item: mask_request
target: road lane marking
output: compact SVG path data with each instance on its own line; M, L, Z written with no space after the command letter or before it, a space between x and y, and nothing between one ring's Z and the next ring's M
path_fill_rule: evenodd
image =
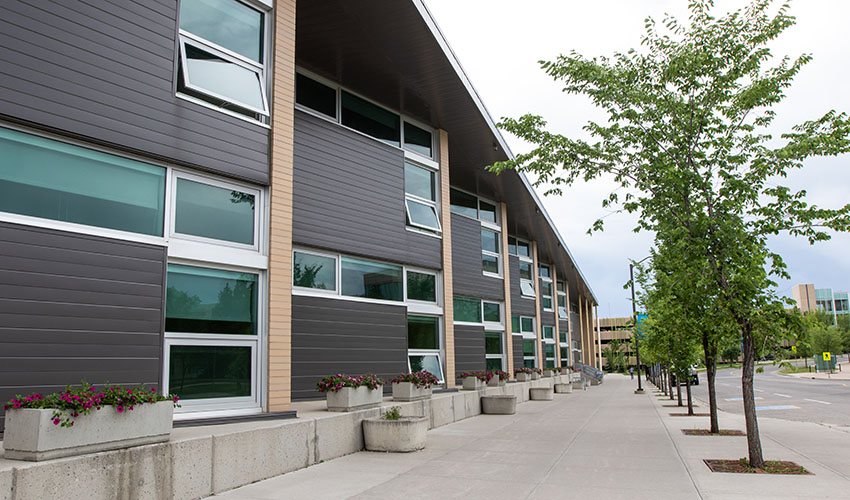
M792 396L784 394L778 393L773 393L774 395L787 398L791 398Z
M726 398L725 401L741 401L744 399L739 397L740 398ZM760 397L756 397L753 399L757 400L761 400L764 398Z
M806 401L814 402L822 404L830 405L832 403L823 401L811 399L803 399Z
M774 406L768 406L756 407L756 410L773 410L794 409L799 409L799 407L798 406L788 405L778 405Z
M732 385L727 383L722 383L720 385L728 386Z
M764 390L760 389L752 389L756 392L764 392Z

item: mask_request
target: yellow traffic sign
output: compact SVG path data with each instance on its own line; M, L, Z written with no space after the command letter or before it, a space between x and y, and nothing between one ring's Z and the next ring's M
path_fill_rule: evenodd
M796 345L792 345L791 348L792 352L796 354L797 353L797 349Z
M831 361L831 353L829 352L823 352L823 360L826 361Z

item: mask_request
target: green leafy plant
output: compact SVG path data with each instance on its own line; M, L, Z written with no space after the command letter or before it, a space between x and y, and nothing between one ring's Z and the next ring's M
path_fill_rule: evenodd
M410 382L417 388L429 388L433 385L439 384L439 379L431 373L427 371L418 371L420 372L403 373L389 381L392 383Z
M490 381L493 376L493 372L481 371L467 371L459 374L458 377L460 379L471 377L477 378L479 380L486 383Z
M393 407L389 408L386 412L383 417L385 420L394 421L402 419L401 412L401 408L397 406Z
M72 427L77 417L91 413L92 410L99 411L107 406L113 407L117 413L124 413L128 411L133 411L136 406L164 401L172 401L175 407L181 407L178 403L179 399L177 395L166 395L159 393L153 388L148 389L144 385L126 388L118 385L107 385L101 389L82 381L79 387L67 386L64 391L45 395L35 393L25 397L18 395L3 405L6 411L23 408L40 409L53 409L52 420L53 424L65 427Z
M356 388L364 386L374 390L385 384L383 380L373 374L366 374L356 377L349 376L344 374L327 375L317 383L317 390L322 393L331 392L337 392L345 387Z

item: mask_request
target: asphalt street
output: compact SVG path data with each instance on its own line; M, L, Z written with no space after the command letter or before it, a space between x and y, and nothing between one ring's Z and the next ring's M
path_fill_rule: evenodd
M840 426L850 426L850 380L821 380L791 377L778 373L779 366L763 365L764 372L755 374L754 388L758 414L775 418ZM718 371L716 381L718 407L722 410L739 414L743 414L743 404L741 400L741 369L725 369ZM692 388L694 397L706 403L701 406L707 410L708 395L706 375L703 371L700 375L700 384Z

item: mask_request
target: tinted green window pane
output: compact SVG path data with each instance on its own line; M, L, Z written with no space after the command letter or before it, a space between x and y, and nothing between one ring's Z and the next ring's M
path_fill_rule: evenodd
M545 357L548 358L554 358L555 356L555 345L553 344L544 344L544 349Z
M405 122L404 125L404 149L417 153L430 158L432 157L432 134L425 130L409 123Z
M432 355L409 355L410 372L427 371L436 376L438 379L443 380L442 369L439 358L436 354Z
M519 265L519 270L520 278L530 280L532 279L531 265L530 263L520 262Z
M499 269L498 258L494 256L488 255L482 255L482 267L483 271L488 273L499 274Z
M535 350L535 340L529 339L524 339L522 344L523 346L523 355L527 357L530 356L534 356Z
M554 368L555 366L555 362L554 358L549 358L545 360L545 368Z
M522 242L518 241L517 244L517 253L519 256L530 257L529 244L526 242Z
M563 295L559 295L557 299L558 306L561 307L565 307L566 301L566 297Z
M181 346L170 346L169 385L169 392L177 395L184 400L251 396L252 381L251 376L251 348L238 346Z
M450 191L450 206L451 212L477 219L478 217L477 198L474 196L458 190L452 189Z
M482 229L481 232L482 246L482 250L491 252L495 253L499 253L500 249L499 238L499 233L490 230Z
M480 323L482 319L481 316L481 301L477 299L456 296L453 298L454 316L454 321L459 322L463 322Z
M181 0L180 5L180 28L211 42L258 62L263 63L263 14L241 2L234 0Z
M496 206L492 204L482 201L480 201L479 206L479 215L480 219L489 222L496 223Z
M408 349L439 349L439 319L435 317L413 316L408 316Z
M502 348L501 333L491 332L487 332L485 335L485 354L502 354Z
M342 294L348 296L397 301L403 301L403 289L402 270L401 266L392 265L346 258L342 258Z
M409 162L405 162L405 192L407 193L427 200L436 201L435 181L436 173L430 170L413 164Z
M524 359L523 364L524 367L529 368L534 368L535 366L535 360L533 359Z
M565 332L559 332L559 342L564 343L568 342L567 341L567 333Z
M543 308L546 309L551 309L552 307L552 301L551 297L543 297L542 302Z
M398 115L342 90L342 124L364 133L391 145L400 147L400 119Z
M408 299L413 300L417 300L431 302L436 302L436 275L419 273L411 271L407 271L407 287Z
M560 347L560 352L561 366L568 366L569 364L569 348L567 347Z
M432 230L437 231L439 230L439 225L435 208L432 206L409 199L406 200L408 223L419 225Z
M484 321L497 323L501 322L501 307L499 303L483 302L483 315Z
M554 337L554 328L550 326L543 326L543 334L544 338L551 339L555 338Z
M257 335L257 318L258 276L254 274L170 264L168 266L165 323L165 331L170 332L203 333L250 335Z
M511 255L516 255L517 253L517 243L516 238L508 236L508 253Z
M519 333L521 332L520 327L520 316L518 315L512 315L511 320L511 331L514 333Z
M503 370L502 359L500 358L490 358L486 360L486 370L490 371L491 370Z
M165 184L166 169L140 162L7 129L0 129L0 211L54 220L157 236L163 236Z
M545 296L552 296L552 284L549 282L541 281L540 288L541 286L541 294Z
M175 231L179 233L252 245L254 244L255 196L251 194L178 178L177 185L175 223Z
M560 292L565 292L565 283L562 281L557 281L557 291Z
M521 320L522 331L525 332L532 332L532 334L534 330L533 323L534 322L533 318L527 317L522 317Z
M296 103L302 105L336 119L337 112L336 107L336 90L319 82L301 74L296 74Z
M294 286L326 290L336 290L336 259L329 257L321 256L300 252L294 252L293 281Z

